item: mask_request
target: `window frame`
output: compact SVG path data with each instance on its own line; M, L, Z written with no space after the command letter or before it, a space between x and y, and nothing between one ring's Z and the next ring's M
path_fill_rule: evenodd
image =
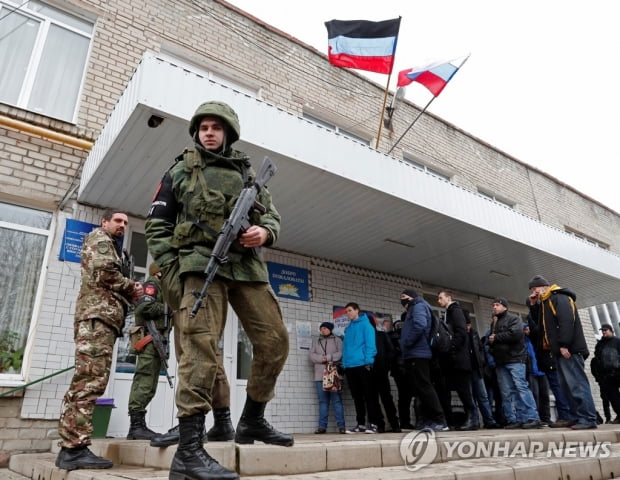
M8 104L32 113L45 116L76 125L79 112L92 50L95 30L95 19L77 12L73 9L67 9L66 6L40 0L35 0L40 4L91 24L90 32L86 31L45 14L29 8L32 2L18 4L11 0L0 0L0 17L16 12L40 23L30 55L20 90L15 103L2 100ZM75 103L70 118L63 118L53 112L33 110L29 105L32 98L36 78L40 67L44 59L43 55L52 25L87 39L88 43L81 72L74 99Z
M56 214L52 211L27 205L2 201L0 199L0 203L17 206L23 208L45 212L50 214L50 224L48 229L33 227L0 220L0 228L3 228L47 237L41 262L41 266L36 283L36 291L29 322L21 369L19 372L15 373L0 372L0 386L11 387L20 386L24 384L27 377L25 373L29 369L30 361L30 352L33 347L38 321L39 314L42 303L47 271L54 240L58 220Z
M371 140L340 126L332 120L319 117L317 112L313 110L312 113L304 111L303 114L303 118L308 121L315 123L323 127L347 138L363 144L363 145L370 146Z
M408 165L412 166L412 167L442 179L448 182L452 183L452 180L450 176L431 167L420 161L419 159L413 158L409 154L403 153L401 161Z

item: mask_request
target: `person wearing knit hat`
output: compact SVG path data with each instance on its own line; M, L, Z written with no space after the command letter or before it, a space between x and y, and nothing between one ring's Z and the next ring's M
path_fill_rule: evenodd
M498 319L492 323L491 332L488 336L490 354L495 358L497 378L502 399L502 405L504 416L507 422L506 428L522 428L526 429L541 428L540 418L533 394L526 379L526 365L527 355L523 325L522 321L518 316L508 312L508 302L500 296L493 301L492 314Z
M333 405L334 413L336 420L338 432L342 434L346 433L344 411L341 391L325 391L323 388L323 376L326 366L331 363L336 364L340 363L342 357L343 347L342 340L333 334L334 323L326 321L321 323L319 327L320 335L318 338L314 338L309 353L309 357L314 366L314 373L313 378L319 401L319 410L318 427L314 433L317 434L323 434L327 433L330 403Z
M550 286L550 284L543 276L539 275L536 275L529 281L528 288L532 289L533 287Z
M319 330L326 328L329 330L330 334L332 333L334 328L334 324L331 322L324 322L320 324Z
M597 414L588 377L585 372L585 359L590 355L576 303L576 295L572 290L553 284L540 275L535 275L528 284L530 290L529 303L529 322L532 328L532 333L536 332L536 341L532 338L536 352L542 355L551 356L556 360L556 369L560 386L568 401L570 408L570 418L558 420L549 426L554 427L569 427L576 430L597 428Z
M507 309L509 308L509 306L508 302L505 298L501 297L498 297L494 299L493 303L498 303L502 305Z
M591 370L600 388L600 394L603 404L603 408L607 423L611 423L611 413L609 409L610 404L617 416L620 415L620 368L618 364L618 360L620 352L620 339L614 335L613 325L609 324L603 324L600 328L602 336L597 342L595 347L594 356L591 362ZM615 419L613 423L618 423Z
M415 298L418 296L415 290L414 290L410 288L405 288L402 293L402 294L406 295L411 298Z

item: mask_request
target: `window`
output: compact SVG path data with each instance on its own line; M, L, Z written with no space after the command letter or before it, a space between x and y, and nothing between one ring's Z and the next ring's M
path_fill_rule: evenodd
M70 122L74 121L78 99L85 72L85 68L94 24L36 0L32 0L21 5L0 1L0 97L0 101L9 104L41 114Z
M565 227L565 231L570 234L591 244L595 246L599 247L603 249L609 250L609 244L600 241L592 237L573 229L569 227Z
M443 179L449 182L451 180L449 176L431 168L424 164L412 159L404 154L403 156L403 161L408 164L419 170L429 173L435 176Z
M516 204L512 203L508 200L502 198L490 192L485 191L479 188L478 189L478 193L482 196L488 199L497 203L499 203L512 209L514 209L515 205Z
M316 123L345 136L355 140L366 145L370 145L370 141L358 135L340 127L335 124L318 118L308 114L304 112L303 117L306 119Z
M51 213L4 203L0 203L0 269L3 273L0 277L0 341L1 348L0 355L5 354L7 349L6 340L10 339L9 349L16 353L23 352L28 335L44 258L50 235ZM19 371L20 367L13 370ZM21 365L21 360L17 366ZM1 373L11 373L6 371Z

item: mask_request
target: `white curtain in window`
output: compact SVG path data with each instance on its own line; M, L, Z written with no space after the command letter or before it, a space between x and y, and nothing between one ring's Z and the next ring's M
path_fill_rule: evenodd
M55 25L51 25L45 44L41 61L35 79L33 89L28 106L30 110L68 121L72 121L85 64L89 45L89 39Z
M0 277L0 331L9 330L17 333L19 337L18 348L25 345L28 333L34 305L42 262L47 240L47 236L4 228L0 228L0 269L3 273Z
M16 106L25 77L38 31L40 23L23 15L12 13L0 20L0 101ZM6 15L7 8L1 8L0 16Z

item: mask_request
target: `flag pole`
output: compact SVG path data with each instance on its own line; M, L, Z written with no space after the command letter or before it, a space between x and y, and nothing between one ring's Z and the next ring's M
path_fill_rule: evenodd
M375 148L378 150L381 136L385 109L386 109L388 95L389 93L389 86L391 78L392 72L390 71L387 82L385 90L384 97L380 118L378 131Z
M433 96L431 99L415 118L413 121L397 140L387 153L389 155L394 149L397 145L408 132L414 125L417 121L425 112L431 104L437 97Z
M409 126L397 140L387 153L389 155L394 149L397 145L408 132L414 125L420 117L428 108L435 99L440 94L443 89L443 87L426 105L421 112L420 112ZM454 75L456 74L469 58L471 54L468 54L452 74L445 82L444 88L448 84Z

